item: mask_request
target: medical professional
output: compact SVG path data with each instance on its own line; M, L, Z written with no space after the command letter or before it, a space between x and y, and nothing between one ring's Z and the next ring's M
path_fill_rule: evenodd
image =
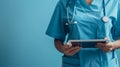
M64 55L62 58L62 67L119 67L118 59L116 53L116 49L120 48L120 0L59 0L59 2L58 2L51 20L47 30L46 33L48 35L54 38L54 41L56 49L64 54ZM86 40L88 39L107 39L110 41L107 43L97 43L96 46L97 47L89 48L90 47L84 48L80 46L70 46L67 44L68 40ZM90 43L86 44L89 45L89 44Z

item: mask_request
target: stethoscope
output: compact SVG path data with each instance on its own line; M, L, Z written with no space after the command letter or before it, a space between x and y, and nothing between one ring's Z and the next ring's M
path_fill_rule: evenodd
M103 0L103 14L102 21L104 22L108 22L109 20L109 18L106 14L105 2L105 0Z
M69 12L69 8L68 8L70 0L68 0L67 5L66 3L67 16L68 24L67 22L66 25L70 25L68 23L72 23L73 21L73 19L72 19L74 16L74 10L75 10L76 6L74 4L74 8L72 9L74 9L73 11L71 21L70 19ZM106 15L106 9L105 4L105 0L103 0L103 14L102 21L105 22L109 22L110 18ZM76 24L78 22L73 22ZM75 0L74 3L75 4Z
M110 40L109 34L110 36L109 32L110 34L110 28L112 27L112 23L110 22L111 20L106 14L106 5L105 0L103 0L102 4L104 5L102 5L103 9L103 16L101 18L102 22L104 22L105 28L106 32L105 30L106 34L105 36L109 38ZM68 23L66 23L66 25L73 24L77 24L78 22L73 20L75 12L76 5L75 4L75 0L74 0L73 4L74 2L74 6L73 10L74 8L72 15L71 19L70 20L69 11L69 4L70 0L68 0L67 5L66 3L67 16Z

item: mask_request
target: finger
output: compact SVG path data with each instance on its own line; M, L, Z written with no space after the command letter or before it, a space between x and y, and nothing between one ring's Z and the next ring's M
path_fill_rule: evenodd
M80 48L81 47L73 47L69 48L67 51L66 49L66 53L69 53L73 50Z
M69 53L72 55L76 54L80 49L80 48L73 50Z
M106 47L104 45L98 44L100 45L95 46L105 52L107 52L108 51Z
M112 50L112 46L109 42L107 45L106 43L103 49L105 50L105 53L107 51L108 52Z
M109 38L107 37L103 38L106 40L109 40Z
M97 46L101 48L105 46L105 44L101 43L97 43Z
M72 45L72 43L71 42L67 42L66 45L69 45L70 48Z
M67 56L72 56L72 55L68 53L63 53Z
M114 49L110 48L107 50L111 51Z
M105 49L102 51L106 52L110 52L112 50L110 49Z
M111 45L107 47L108 52L109 51L112 51L113 49Z
M64 45L65 50L66 49L70 48L70 46L66 44L67 45Z
M74 52L72 53L77 52L77 50L78 50L82 47L78 47L78 48L71 50L70 53L71 53Z
M112 48L112 47L110 44L106 44L105 47L108 48Z
M63 47L63 53L66 54L66 51L70 48L68 44L67 46L66 43Z
M109 43L110 41L109 37L107 37L103 38L108 42L105 43Z
M80 48L76 49L75 49L68 53L67 55L72 56L77 53L80 49Z
M100 48L104 48L105 46L105 44L101 43L97 43L96 47Z
M112 50L110 44L97 43L96 47L97 47L104 51L104 52L108 52Z
M109 52L114 49L110 48L105 47L101 49L105 52Z
M69 47L69 51L76 50L74 49L81 48L79 46L75 46L70 48Z
M113 47L113 43L111 42L107 44L109 48L112 48Z

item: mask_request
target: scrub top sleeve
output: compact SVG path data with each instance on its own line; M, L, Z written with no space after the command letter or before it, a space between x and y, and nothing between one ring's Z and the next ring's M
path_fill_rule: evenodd
M65 29L65 17L66 13L65 15L66 11L65 13L65 8L61 0L57 3L57 4L52 17L47 29L46 34L51 37L62 40L63 42L65 39L65 37L67 33Z
M120 3L119 1L118 10L117 21L115 25L115 33L114 31L115 34L114 39L116 40L120 39Z

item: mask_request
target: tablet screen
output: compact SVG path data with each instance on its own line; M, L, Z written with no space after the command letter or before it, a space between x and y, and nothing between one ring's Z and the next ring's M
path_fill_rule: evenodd
M108 41L104 39L97 39L93 40L69 40L69 41L72 45L73 46L80 46L84 48L95 48L97 43L107 43Z

